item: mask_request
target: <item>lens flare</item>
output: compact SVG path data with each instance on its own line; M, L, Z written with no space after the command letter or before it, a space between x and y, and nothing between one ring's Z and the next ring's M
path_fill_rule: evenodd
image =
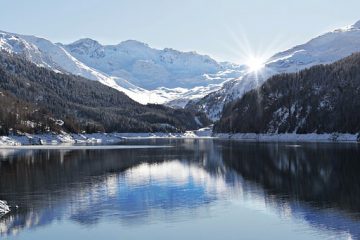
M249 37L246 33L248 32L246 28L238 24L230 23L232 24L224 27L227 31L229 42L223 43L222 44L224 47L224 51L233 56L235 62L240 65L245 65L247 72L260 72L266 68L266 64L271 58L275 53L282 51L287 48L288 43L288 39L284 36L276 34L272 39L264 39L264 41L260 40L249 39Z
M265 67L265 62L267 61L263 58L259 57L249 57L249 58L245 63L248 68L249 71L252 72L257 72L261 70L261 69Z

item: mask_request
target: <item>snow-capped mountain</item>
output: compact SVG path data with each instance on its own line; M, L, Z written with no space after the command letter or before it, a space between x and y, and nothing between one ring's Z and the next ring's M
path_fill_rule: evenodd
M245 93L261 84L270 77L276 74L295 72L315 65L331 63L350 55L356 52L360 52L360 21L353 25L332 31L315 38L304 44L295 47L286 51L278 53L269 59L262 70L258 72L248 72L239 78L226 82L221 89L210 94L198 101L189 103L188 107L204 109L213 120L219 119L224 105L229 102L241 97Z
M130 97L135 100L142 103L147 103L141 99L143 99L143 94L149 94L146 90L136 86L124 79L112 77L88 66L75 58L59 44L55 44L48 40L41 38L10 33L0 31L0 49L16 54L22 55L27 59L41 67L45 67L57 72L66 74L69 73L81 76L92 80L96 80L106 85L114 88L125 93Z
M102 45L93 39L82 39L67 45L59 43L55 44L48 40L42 38L4 32L0 31L0 48L9 52L22 55L39 66L48 68L61 73L69 73L82 76L89 79L98 81L125 93L134 100L144 104L149 103L157 103L183 107L191 99L197 99L221 88L223 82L236 78L240 75L241 70L238 66L227 63L220 63L205 55L201 55L194 52L182 52L167 48L162 50L151 48L147 44L132 40L124 41L117 45Z
M128 40L116 45L102 45L98 42L94 40L86 38L67 45L62 45L72 56L89 66L109 75L115 77L115 82L117 78L126 79L133 84L149 91L146 95L147 102L165 103L165 104L176 107L184 107L191 99L199 99L221 88L223 83L236 78L242 75L243 68L237 65L228 63L220 63L205 55L200 55L195 52L182 52L168 48L161 50L152 48L144 43L133 40Z
M124 41L117 45L107 45L103 46L96 41L89 39L82 39L68 45L64 45L64 48L75 57L92 68L95 68L109 75L126 79L143 88L150 89L155 89L160 87L171 88L181 87L184 88L190 88L198 86L205 86L211 83L221 83L223 80L202 76L205 74L215 74L224 69L222 65L209 57L204 55L200 55L194 52L182 52L167 48L162 50L151 48L146 44L132 40Z

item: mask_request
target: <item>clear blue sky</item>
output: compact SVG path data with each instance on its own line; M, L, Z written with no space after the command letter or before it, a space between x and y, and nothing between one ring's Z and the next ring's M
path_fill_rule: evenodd
M160 48L169 47L181 50L194 50L200 53L207 54L219 60L242 62L244 58L244 52L254 52L268 55L304 42L322 33L335 28L351 24L360 19L360 0L251 0L247 1L235 0L87 0L0 0L0 29L6 31L41 36L56 42L68 43L83 37L89 37L97 40L105 44L114 44L127 39L134 39L145 42L154 47Z

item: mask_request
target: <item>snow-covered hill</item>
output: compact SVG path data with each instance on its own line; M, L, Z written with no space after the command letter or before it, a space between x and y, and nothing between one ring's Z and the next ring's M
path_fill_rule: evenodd
M39 66L46 67L58 72L79 75L89 79L98 81L125 93L133 99L141 103L166 103L170 105L183 107L190 99L197 99L221 88L223 82L233 79L241 75L239 66L226 63L219 63L208 56L198 54L194 52L182 52L171 49L158 50L150 47L146 44L132 40L124 41L117 45L110 45L104 46L92 39L82 39L67 45L52 42L43 38L10 33L0 31L0 48L9 52L22 55Z
M332 31L315 38L304 44L295 47L286 51L278 53L269 59L262 70L258 72L249 72L234 80L229 81L219 90L210 94L202 99L192 103L189 106L205 110L211 118L215 120L220 118L224 104L239 98L245 93L261 84L271 76L280 73L286 73L295 72L315 65L332 63L353 53L360 52L360 21L353 25Z

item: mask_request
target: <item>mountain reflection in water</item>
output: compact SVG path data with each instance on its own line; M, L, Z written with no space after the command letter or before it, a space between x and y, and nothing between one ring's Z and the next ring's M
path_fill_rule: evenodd
M162 221L171 222L189 221L195 216L211 217L211 207L219 204L226 206L233 201L238 201L244 206L266 212L273 212L282 217L306 222L316 228L331 231L343 238L355 239L360 238L360 176L360 148L354 144L302 144L292 148L292 145L272 143L265 144L210 140L146 140L128 144L172 145L172 148L99 150L1 150L0 155L0 199L5 200L12 206L19 205L18 209L13 208L11 212L0 219L0 236L14 236L26 229L30 230L42 226L46 226L56 221L72 221L85 226L95 226L104 221L118 221L121 225L137 226L143 224L155 224Z

